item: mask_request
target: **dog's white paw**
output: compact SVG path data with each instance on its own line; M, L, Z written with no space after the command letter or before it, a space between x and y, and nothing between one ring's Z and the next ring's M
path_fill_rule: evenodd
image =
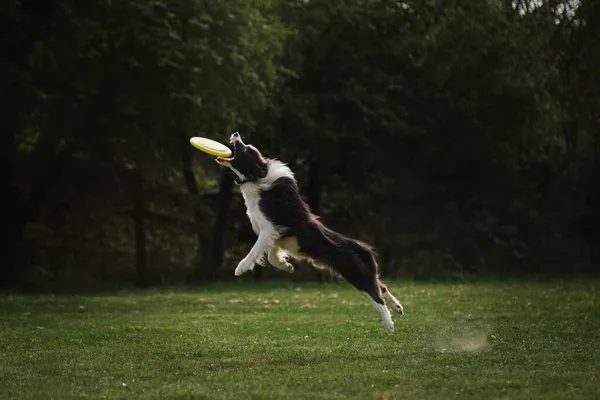
M292 273L296 270L295 269L294 266L290 263L286 261L283 265L284 265L287 272Z
M291 273L295 272L293 271L295 270L293 265L289 262L288 262L286 258L283 258L279 260L277 267L282 270Z
M268 261L270 262L272 266L278 269L292 274L295 270L294 266L288 261L289 259L288 257L281 254L274 253L270 253L268 257Z
M390 303L390 308L391 306L392 310L402 315L404 314L403 311L403 307L400 302L396 301Z
M247 271L253 269L253 264L248 262L246 259L243 259L238 265L236 269L235 270L235 276L239 276L243 274Z
M387 305L390 306L393 311L402 315L403 315L403 307L399 301L388 291L386 290L383 294L383 296Z
M386 317L382 318L383 325L386 331L389 335L393 335L394 331L394 324L391 318L384 318Z
M385 305L380 305L381 311L381 317L383 325L386 331L389 335L393 335L394 331L394 323L392 319L391 314Z

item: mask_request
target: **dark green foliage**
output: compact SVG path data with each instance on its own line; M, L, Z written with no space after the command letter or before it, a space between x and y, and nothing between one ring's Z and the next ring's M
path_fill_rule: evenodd
M242 1L15 1L0 5L1 46L0 77L0 188L3 195L0 283L7 287L52 288L213 280L230 276L234 265L253 240L239 195L213 161L187 144L190 136L206 136L224 141L236 129L268 155L291 163L309 204L332 227L376 245L385 274L420 278L462 276L492 272L565 272L598 271L600 260L600 146L598 112L600 108L600 6L593 0L544 2L503 0L472 2L455 0L391 2L382 0Z
M125 238L119 230L132 231L126 218L133 206L133 167L144 170L149 198L143 202L152 211L184 220L190 215L180 218L190 201L177 194L183 189L181 154L188 151L189 136L228 132L241 123L251 125L255 114L262 109L276 78L285 32L272 5L267 2L136 1L130 2L95 1L83 3L56 0L45 4L15 1L2 14L8 34L3 36L9 57L0 65L3 104L7 115L3 118L2 175L3 192L10 203L3 209L7 222L1 227L8 240L3 243L2 282L10 286L20 277L44 274L46 280L57 276L59 267L47 252L67 254L59 263L68 262L74 247L85 248L98 236L107 253L121 252L132 253L132 238ZM171 259L185 243L178 241L165 244L150 240L150 246L167 247ZM172 200L159 206L168 210L152 210L162 199L153 192L169 190ZM83 226L75 226L66 219L89 219ZM163 235L173 229L163 223L158 229ZM30 244L26 229L32 227L36 234ZM24 263L19 261L27 248L32 250ZM204 218L212 206L202 203ZM83 202L85 211L76 209ZM112 269L108 274L123 274ZM181 235L181 226L174 229Z
M391 248L398 262L429 264L423 272L413 265L406 270L397 263L389 267L424 277L434 274L479 272L492 269L523 269L541 260L546 268L574 271L589 264L587 245L593 253L596 245L576 225L587 216L580 207L586 192L584 181L596 185L588 170L592 168L594 131L577 128L590 104L581 104L574 92L564 97L557 92L570 86L565 80L570 68L567 60L581 57L578 41L598 43L598 35L588 31L586 21L594 20L593 4L582 4L577 13L561 14L547 5L522 15L507 12L490 2L470 3L451 1L432 3L344 2L311 2L305 12L305 19L295 19L303 34L298 42L302 59L293 53L288 59L299 72L300 79L289 82L282 125L306 133L300 142L330 173L320 179L335 224L345 220L346 228L377 242L379 248ZM578 114L567 115L565 105L578 103ZM426 259L411 259L417 252ZM597 102L597 92L587 100ZM369 211L348 213L348 209ZM597 63L585 61L586 68ZM364 196L347 196L359 192Z

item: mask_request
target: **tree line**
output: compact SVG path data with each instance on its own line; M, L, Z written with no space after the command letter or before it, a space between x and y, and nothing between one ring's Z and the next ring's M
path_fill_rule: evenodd
M190 136L207 136L224 142L236 130L267 155L291 164L307 201L329 226L375 245L385 275L418 279L464 277L486 274L599 272L600 259L600 4L592 0L389 1L385 0L233 0L227 1L135 0L127 1L11 0L0 5L2 58L0 62L0 184L3 197L0 278L3 288L89 288L208 281L227 278L254 238L234 183L211 159L188 145ZM299 277L325 279L308 269Z

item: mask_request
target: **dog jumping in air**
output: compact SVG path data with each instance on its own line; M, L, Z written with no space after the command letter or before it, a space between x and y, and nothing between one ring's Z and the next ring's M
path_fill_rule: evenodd
M238 132L231 135L230 141L233 147L233 153L230 158L219 157L215 160L232 171L241 190L252 227L258 238L246 257L240 261L235 271L236 276L242 275L265 257L274 267L291 273L295 268L289 263L290 258L305 259L318 268L330 268L358 290L365 293L376 309L380 312L383 325L388 334L393 335L394 324L386 303L396 312L403 314L403 307L379 279L379 271L374 252L368 245L354 239L346 237L328 228L320 222L300 196L298 186L293 173L288 166L277 160L264 158L256 147L244 144Z

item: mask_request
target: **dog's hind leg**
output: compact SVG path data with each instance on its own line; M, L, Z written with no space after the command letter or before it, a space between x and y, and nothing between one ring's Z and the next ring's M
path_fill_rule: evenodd
M392 320L390 312L386 306L382 297L379 293L373 293L369 292L365 292L367 296L371 301L376 309L380 312L383 325L386 331L389 335L393 335L394 329L394 324ZM379 292L379 290L376 291Z
M285 256L285 252L280 249L277 245L274 245L268 253L268 261L275 267L279 269L290 273L294 272L294 267L288 261Z
M382 296L387 304L392 308L392 310L402 315L403 313L403 307L399 301L392 295L386 285L380 282L380 286L382 294Z
M382 295L382 291L377 277L372 277L374 278L371 284L363 285L358 289L364 291L367 296L374 306L380 313L382 322L385 329L389 335L392 335L394 331L394 324L389 310L386 306Z

